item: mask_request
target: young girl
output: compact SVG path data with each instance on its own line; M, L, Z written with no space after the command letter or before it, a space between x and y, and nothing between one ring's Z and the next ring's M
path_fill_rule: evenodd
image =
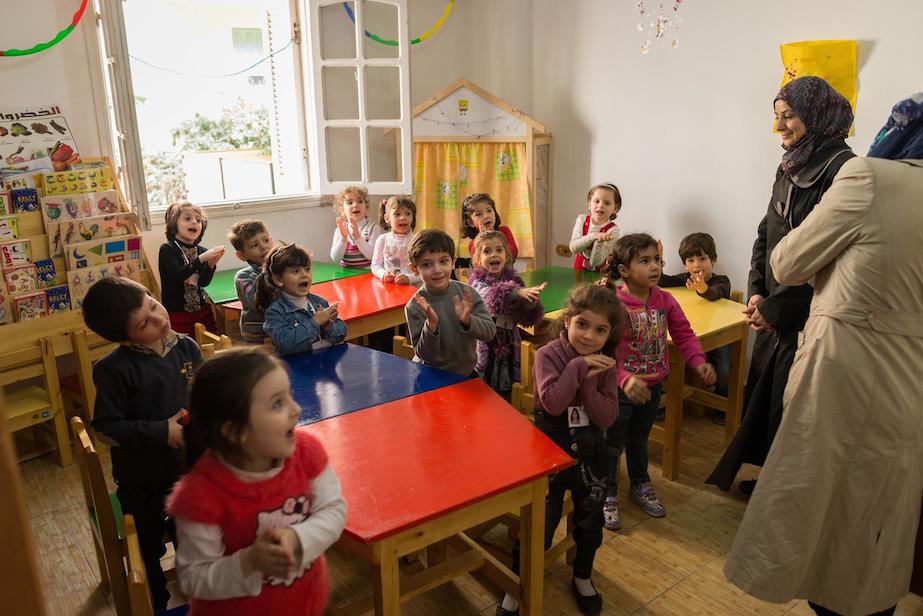
M190 597L191 612L200 616L214 614L273 614L322 615L327 601L328 585L324 553L339 537L346 521L346 508L337 479L319 440L296 427L301 407L291 398L289 377L282 363L257 347L241 347L224 352L203 365L197 373L190 394L190 424L187 430L188 454L204 453L174 488L166 506L177 527L177 570L182 591Z
M513 383L519 373L520 347L519 325L530 326L540 324L544 313L538 296L547 284L526 288L522 280L511 267L511 256L503 233L493 230L483 230L475 236L472 257L474 269L468 282L481 296L487 309L497 326L496 335L488 342L478 340L476 370L479 376L498 393L509 400Z
M393 196L380 204L379 223L386 232L379 236L375 243L371 267L373 274L384 282L400 284L410 284L419 285L421 279L411 271L408 250L416 223L416 204L409 196Z
M628 322L619 344L618 384L621 389L619 393L619 418L606 434L610 452L609 485L604 507L605 527L614 530L620 528L617 492L618 460L625 449L630 483L629 498L652 517L663 517L666 513L651 484L648 472L648 438L659 407L663 380L667 377L669 369L668 332L687 362L709 386L717 380L715 370L707 361L700 344L677 301L656 285L661 275L662 263L657 241L647 234L632 234L621 238L616 242L610 274L611 278L621 277L625 283L616 289L617 297L627 308Z
M605 268L606 260L610 257L613 245L619 234L619 230L614 221L621 208L621 197L618 189L612 182L594 185L587 194L587 203L590 214L582 214L578 216L573 230L569 248L575 256L574 269L600 272Z
M576 556L573 562L572 591L582 614L600 614L603 599L591 581L594 557L603 537L602 505L606 486L607 453L604 432L615 420L619 413L617 367L614 352L620 336L622 308L616 296L606 288L586 284L574 288L567 300L558 326L562 330L559 337L537 351L534 365L535 425L564 450L574 457L575 465L550 477L545 520L545 550L549 548L561 516L565 492L570 489L574 505ZM518 602L507 594L496 610L498 616L517 614ZM514 568L518 571L518 544L513 551Z
M474 247L474 240L479 232L489 230L496 230L502 233L506 240L510 256L509 261L511 266L518 257L518 248L511 231L508 226L503 226L494 201L488 193L473 193L464 199L462 205L462 222L464 235L469 239L468 252L472 259L459 258L456 262L456 267L471 267L475 265L473 261Z
M382 232L379 224L367 218L368 202L368 193L365 188L350 186L339 193L336 198L336 229L334 230L330 254L332 262L337 263L342 267L363 268L370 268L375 242Z
M343 342L346 336L346 325L338 316L338 302L331 305L322 298L310 293L312 278L310 255L300 246L290 244L276 246L268 255L258 282L255 304L265 313L264 330L271 339L278 353L284 355L309 351Z
M222 245L206 250L200 243L207 226L207 218L201 208L187 201L170 204L165 213L167 242L161 245L159 256L159 268L161 280L163 305L167 308L174 331L194 336L194 323L201 322L210 332L217 333L214 317L203 288L211 282L218 261L224 255L225 249Z

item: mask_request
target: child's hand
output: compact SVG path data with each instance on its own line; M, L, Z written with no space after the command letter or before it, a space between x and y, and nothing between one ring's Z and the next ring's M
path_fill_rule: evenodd
M205 263L211 267L215 267L218 261L224 255L225 251L224 246L216 246L207 250L200 255L199 256L199 261Z
M188 419L188 414L185 409L180 409L175 415L168 419L168 426L167 445L174 449L178 449L182 447L184 443L183 430L183 423Z
M343 241L346 242L349 240L346 221L340 217L336 217L336 225Z
M588 371L586 375L587 378L593 377L616 367L618 362L613 358L603 354L591 354L583 357L590 369Z
M717 374L715 368L709 363L703 363L696 367L695 371L702 380L705 385L710 387L710 386L714 385L717 379Z
M539 300L539 295L547 286L547 282L537 286L521 288L516 291L517 296L529 303L533 303Z
M423 311L426 317L426 325L430 331L435 332L438 330L438 316L432 307L422 295L416 295L415 300L417 304Z
M400 273L395 275L393 281L394 283L403 285L407 285L411 282L409 278L406 274Z
M466 327L470 325L470 318L473 307L473 300L470 288L466 287L463 292L463 298L459 300L458 296L453 296L454 309L459 321Z
M353 221L350 225L351 234L352 238L358 238L359 236L359 231L357 223Z
M315 313L314 319L318 326L324 327L324 326L332 323L332 321L336 319L338 315L338 302L335 302L326 308L318 310Z
M697 272L690 275L687 279L685 285L688 289L692 289L701 294L708 290L707 284L704 280L704 274L701 272Z
M625 394L633 403L638 405L647 403L651 397L651 392L644 380L636 376L631 376L626 382L622 389Z
M611 231L605 232L600 232L594 233L594 241L606 241L614 239L614 235Z
M280 578L287 578L295 565L295 559L290 546L290 539L283 538L285 534L294 533L291 529L269 529L259 536L253 544L249 546L241 557L242 572L246 578L254 571L258 571L265 575Z
M382 281L386 283L393 283L395 282L395 278L393 273L387 272L382 277Z

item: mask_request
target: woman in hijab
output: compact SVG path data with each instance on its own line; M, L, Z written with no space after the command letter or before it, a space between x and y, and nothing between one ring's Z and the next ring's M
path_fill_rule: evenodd
M899 103L869 152L869 158L854 158L843 164L829 189L807 218L776 245L769 262L778 284L799 286L811 281L814 291L810 312L789 376L781 425L726 561L725 574L735 584L756 597L776 603L806 597L818 615L890 615L909 587L923 492L923 383L920 369L923 344L923 93Z
M775 129L780 135L785 152L777 172L767 213L759 225L753 248L748 286L747 321L757 333L744 396L744 414L740 428L707 482L726 490L730 488L742 464L763 465L782 417L782 397L797 344L798 334L804 327L813 292L808 284L786 285L778 282L769 267L770 258L778 243L807 217L829 187L841 166L855 155L844 141L853 122L853 114L848 101L821 78L810 76L792 80L780 90L774 101ZM751 494L756 481L741 482L740 489L746 494Z

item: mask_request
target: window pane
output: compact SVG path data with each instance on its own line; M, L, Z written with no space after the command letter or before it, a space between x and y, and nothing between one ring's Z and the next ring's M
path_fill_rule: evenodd
M322 73L324 96L324 117L328 120L351 119L359 119L357 70L351 67L324 67Z
M368 66L365 69L366 81L365 85L366 115L367 119L400 119L401 112L400 87L400 67L390 67Z
M328 5L319 8L320 30L320 40L321 56L323 60L334 59L349 59L356 58L355 31L354 21L350 20L350 15L354 16L355 7L353 2L347 2L348 12L341 2Z
M332 182L341 181L361 182L361 170L359 129L351 127L327 127L326 132L328 176L328 180Z
M368 127L367 131L370 181L394 181L399 182L403 180L401 160L401 128Z
M304 138L298 103L300 80L295 69L288 0L228 0L221 2L188 2L184 0L150 0L124 3L125 22L146 184L152 210L184 197L199 203L301 193L308 189L307 169L303 152Z
M398 11L397 6L373 1L363 0L364 22L366 34L363 38L364 44L363 52L365 58L397 58L399 54L399 47L388 43L398 41Z

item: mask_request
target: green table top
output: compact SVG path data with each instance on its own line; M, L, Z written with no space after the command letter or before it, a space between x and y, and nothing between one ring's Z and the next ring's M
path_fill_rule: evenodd
M234 283L234 278L238 269L217 271L206 290L212 301L218 304L238 300ZM312 268L313 277L312 284L320 283L364 274L370 271L366 269L343 268L334 264L317 261L312 261Z
M521 273L521 277L527 286L536 286L544 282L549 284L542 292L540 297L546 313L561 309L568 294L575 285L581 282L595 281L600 278L600 274L566 267L552 266Z

